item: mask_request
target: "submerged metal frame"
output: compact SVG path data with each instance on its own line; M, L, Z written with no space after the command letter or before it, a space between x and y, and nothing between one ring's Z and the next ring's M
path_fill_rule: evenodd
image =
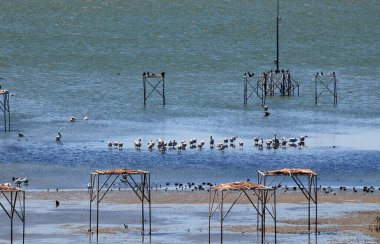
M272 96L278 94L282 96L294 96L297 89L297 94L299 97L299 85L294 79L289 71L281 71L275 72L271 71L262 73L262 75L256 77L256 82L254 83L255 78L254 73L248 73L250 72L244 74L244 105L247 105L249 98L254 94L260 98L262 107L266 104L266 96Z
M149 236L151 233L151 203L150 172L138 170L130 170L126 169L122 172L113 172L109 173L105 171L103 172L101 171L91 172L91 181L90 185L88 189L90 197L90 202L89 209L90 207L89 224L89 231L91 234L92 222L92 204L94 200L96 203L96 236L98 242L99 228L99 209L100 203L117 179L119 179L121 175L124 182L129 185L135 194L141 202L141 234L144 235L145 233L145 200L147 201L148 205ZM106 178L103 182L101 176L105 176ZM140 183L137 178L140 176Z
M266 231L266 211L274 221L274 232L275 244L277 240L276 215L276 189L262 186L262 187L242 189L216 189L215 187L211 187L209 191L209 210L208 214L209 222L209 243L211 243L211 219L219 208L220 220L220 243L223 243L223 222L226 218L232 209L241 197L245 196L246 198L255 209L258 217L259 222L257 224L257 230L259 230L259 225L261 228L261 243L266 243L265 237ZM235 199L229 207L225 213L223 212L224 202L225 198L233 192L239 192ZM255 196L257 200L257 204L253 201ZM272 208L268 208L268 204L271 204ZM221 184L217 186L224 185Z
M2 195L3 196L5 200L4 202L0 201L0 206L8 217L10 221L10 240L12 244L13 242L13 223L15 216L19 218L22 223L22 243L26 242L25 241L25 191L20 189L20 188L1 185L0 186L0 193L1 191L0 199ZM8 211L8 203L10 208Z
M0 102L0 108L3 113L4 117L4 131L10 131L10 115L9 98L9 91L5 89L0 89L0 93L3 97L2 101L1 99Z
M154 91L155 91L162 97L163 101L163 105L167 104L166 103L165 94L165 72L161 72L160 74L151 73L147 72L144 72L143 75L144 98L144 107L146 104L147 99L151 96ZM151 89L149 93L148 94L147 84L149 84L152 89ZM161 83L162 87L162 91L161 92L158 88ZM156 79L156 82L151 81L151 78L158 79L158 82Z
M318 223L317 224L318 218L318 197L317 174L295 173L291 173L275 174L275 175L268 173L271 171L258 171L258 183L268 187L279 188L283 181L287 178L291 178L296 184L306 198L308 202L308 231L310 235L311 231L311 204L313 203L315 206L315 230L314 230L316 238L318 233L317 227ZM280 181L275 181L278 179Z
M337 90L337 81L335 72L329 73L324 75L322 71L321 73L318 72L315 77L315 104L318 104L318 100L324 92L329 92L332 96L333 94L334 101L334 105L337 105L338 101ZM318 90L318 88L320 85L322 89ZM329 86L333 86L332 88Z

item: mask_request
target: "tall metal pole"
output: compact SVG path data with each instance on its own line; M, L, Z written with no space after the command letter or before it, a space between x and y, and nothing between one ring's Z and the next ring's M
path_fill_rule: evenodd
M277 33L276 37L277 35L277 46L276 51L277 49L276 55L277 53L276 58L276 72L279 72L279 22L280 18L279 13L279 0L277 0L277 26L276 31Z

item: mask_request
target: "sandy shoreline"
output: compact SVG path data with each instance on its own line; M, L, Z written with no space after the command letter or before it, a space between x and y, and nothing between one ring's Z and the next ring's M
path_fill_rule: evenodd
M193 191L171 190L167 191L161 190L152 190L151 192L152 204L205 204L209 202L209 192L205 191ZM380 203L380 190L370 193L347 191L342 191L338 190L328 193L318 192L318 204L325 203ZM58 191L54 190L48 191L27 191L26 195L28 199L43 200L57 200L61 201L70 200L89 200L89 195L87 191L74 190L66 191L62 190ZM133 204L139 203L139 200L131 190L114 190L108 192L106 197L104 199L106 202ZM276 199L277 203L306 203L307 201L304 195L299 191L289 191L285 192L278 189ZM242 203L247 203L243 198Z

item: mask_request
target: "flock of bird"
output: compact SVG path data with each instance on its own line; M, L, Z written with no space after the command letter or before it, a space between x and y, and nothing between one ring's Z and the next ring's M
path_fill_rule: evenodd
M166 141L162 139L154 140L149 140L146 145L148 150L153 150L156 146L158 150L163 151L170 149L185 150L189 146L190 149L196 149L194 148L203 149L206 144L204 140L198 140L194 138L188 141L184 140L180 141L172 140ZM279 139L276 135L271 139L267 139L265 140L261 137L256 137L253 139L255 148L262 149L265 147L269 149L276 149L281 147L285 147L288 145L294 147L298 146L301 147L305 145L305 139L307 135L304 136L287 138L283 137ZM211 149L216 148L220 150L223 150L229 147L234 147L238 146L243 149L244 143L241 139L237 142L239 136L233 136L229 138L226 137L218 142L216 142L212 136L210 136L209 145ZM107 145L109 149L115 148L122 149L125 144L121 141L108 141ZM138 139L133 142L135 149L139 150L143 147L142 140Z
M25 178L12 177L12 180L14 184L18 187L20 187L23 182L24 185L28 185L29 183L29 182L28 178L24 177ZM10 183L5 183L2 185L11 186L13 185Z

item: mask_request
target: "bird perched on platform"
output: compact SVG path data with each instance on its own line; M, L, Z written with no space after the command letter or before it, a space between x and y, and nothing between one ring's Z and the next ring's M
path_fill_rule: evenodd
M29 181L26 177L25 177L21 179L21 178L12 177L12 180L16 185L17 186L19 187L23 182L25 184L23 185L28 185Z

